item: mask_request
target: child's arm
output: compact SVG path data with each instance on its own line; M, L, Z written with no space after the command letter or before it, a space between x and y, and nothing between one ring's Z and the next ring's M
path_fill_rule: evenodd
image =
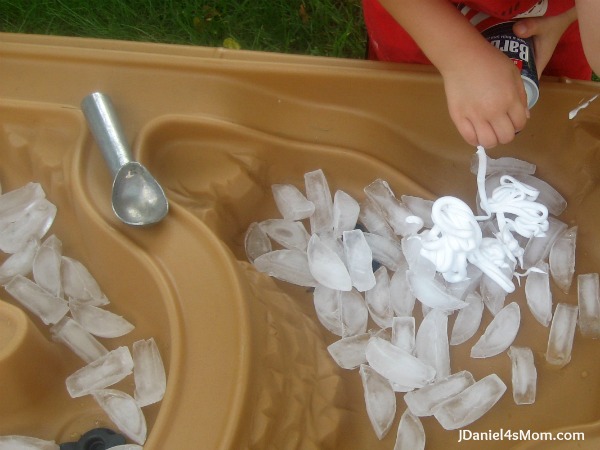
M379 0L395 19L413 38L433 64L437 67L443 77L450 115L460 133L468 143L488 147L510 142L525 125L528 115L526 96L521 77L512 61L486 41L480 34L448 0Z
M577 15L579 20L579 25L584 51L587 59L592 69L597 75L600 74L600 2L597 0L576 0Z

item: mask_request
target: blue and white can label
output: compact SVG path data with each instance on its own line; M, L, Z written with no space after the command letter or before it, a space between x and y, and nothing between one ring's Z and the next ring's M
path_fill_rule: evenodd
M490 43L500 50L513 61L520 71L524 84L527 95L528 108L531 109L535 104L539 97L539 82L536 68L533 42L532 38L521 38L516 36L513 31L513 26L516 21L509 21L496 24L484 30L482 34Z

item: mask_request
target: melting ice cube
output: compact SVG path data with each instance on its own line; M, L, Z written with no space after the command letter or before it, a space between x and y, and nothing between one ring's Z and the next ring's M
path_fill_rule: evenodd
M343 191L339 190L334 194L333 207L333 220L334 236L341 237L344 231L349 231L355 228L358 218L360 210L360 207L357 201L351 196Z
M328 183L326 178L322 170L320 169L304 174L306 195L307 199L313 203L315 208L314 212L310 217L310 225L312 234L331 231L333 228L333 203Z
M450 339L450 345L458 345L470 339L477 331L481 323L484 306L480 294L473 292L475 293L468 294L464 301L469 305L459 311L454 322Z
M346 291L352 290L352 281L345 264L339 257L336 252L323 243L317 234L313 234L308 244L307 254L309 270L317 282L332 289Z
M78 356L88 364L107 354L108 350L88 332L75 321L69 317L65 317L50 329L50 331L54 340L61 342L69 348Z
M522 347L510 346L508 354L511 360L512 372L512 381L513 399L517 405L532 404L535 402L537 377L537 371L534 362L533 351L528 347Z
M290 249L297 249L302 251L306 250L310 236L301 222L284 219L269 219L259 223L260 228L271 238L285 248Z
M432 207L434 202L431 200L424 199L420 197L411 196L407 195L401 195L401 201L408 207L410 211L423 220L425 228L432 228L434 224L431 218Z
M140 407L132 397L125 393L114 389L95 390L92 394L95 399L116 426L122 432L133 441L141 445L146 441L147 431L147 426L145 418Z
M29 206L13 221L9 221L0 225L0 250L6 253L16 253L29 239L42 239L53 223L57 210L56 206L44 198L37 199Z
M434 415L445 430L451 430L465 427L480 418L492 408L502 396L506 390L506 386L496 374L490 374L471 385L458 394L440 404L435 410Z
M362 292L372 288L376 282L372 266L372 252L361 230L354 230L343 232L343 239L344 251L346 258L347 267L354 287L358 290Z
M142 407L161 401L166 390L166 375L165 370L158 346L153 338L134 342L132 347L133 353L135 389L134 396L137 403Z
M394 271L398 270L402 265L406 266L406 261L402 251L402 247L398 241L375 234L367 232L363 234L372 252L373 259L377 261L391 270Z
M540 262L535 266L539 271L530 272L525 283L525 293L528 306L536 320L545 327L549 326L552 316L552 295L550 287L549 265L544 262Z
M366 355L369 365L391 382L401 386L412 388L419 388L431 382L436 377L435 369L404 350L381 338L372 337L367 347Z
M339 336L344 337L365 333L366 331L368 319L368 311L362 296L354 290L350 291L342 291L334 290L321 285L315 288L313 296L315 308L319 321L331 332Z
M415 346L415 351L417 358L435 369L436 373L436 378L444 378L450 374L450 361L448 337L447 327L448 321L448 316L446 312L438 309L432 309L424 318L420 325L416 335Z
M535 236L531 238L526 245L523 257L523 268L528 269L534 266L539 262L547 258L553 245L557 239L567 228L567 224L553 217L548 217L549 227L544 236Z
M245 250L249 261L253 263L256 258L272 251L272 246L270 238L267 235L262 229L257 222L253 222L249 227L245 235L244 242Z
M116 383L132 373L133 367L133 362L131 354L127 347L119 347L70 375L66 380L66 386L69 393L73 398L80 397L91 393L96 390L101 389Z
M388 380L382 376L369 366L362 364L359 371L364 389L364 394L367 412L374 430L378 438L381 439L387 434L393 422L396 411L396 399L395 394Z
M396 346L412 354L414 352L416 343L416 327L415 318L411 316L403 316L399 317L394 317L392 321L392 331L391 342Z
M108 300L101 290L97 282L86 267L79 261L73 258L62 256L61 271L61 280L65 295L70 298L76 300L81 303L85 303L96 306L100 306L108 304Z
M410 288L414 296L424 304L432 308L436 308L449 311L466 307L467 303L455 297L448 292L443 284L436 280L433 276L425 275L419 272L416 272L411 269L407 271L407 277Z
M504 307L494 318L487 327L484 333L471 350L471 357L476 358L484 358L494 356L506 350L513 342L518 332L520 325L520 308L516 302L512 302Z
M425 446L426 438L425 432L422 424L419 418L412 413L410 409L406 409L402 415L399 423L394 450L424 450Z
M461 371L443 378L439 379L428 385L405 394L404 399L412 413L418 416L431 416L440 404L458 394L468 387L475 383L474 379L471 373L467 371Z
M6 436L0 436L0 450L59 450L60 447L53 441L49 441L25 436L10 435Z
M586 337L600 338L600 282L598 273L578 274L578 294L579 316L579 325L582 335Z
M290 250L285 249L281 250L276 250L264 254L258 257L254 261L254 265L256 269L271 276L290 283L302 286L310 287L314 287L318 284L309 270L308 258L306 253L298 250Z
M387 328L391 326L394 313L391 303L390 290L390 280L386 267L382 266L375 272L376 285L365 292L365 301L371 317L376 324L383 328Z
M278 209L285 219L293 221L305 219L311 216L315 209L315 205L304 196L294 185L288 184L275 184L271 186L274 199Z
M385 180L377 179L365 188L364 191L371 201L377 205L381 211L383 216L397 235L405 236L414 234L423 227L423 220L414 215L405 204L396 198L389 185Z
M68 304L65 300L55 297L47 292L32 281L20 275L16 275L5 287L6 291L10 294L25 307L41 319L46 325L57 323L69 310Z
M61 276L62 250L62 243L54 234L46 238L39 248L36 254L32 265L33 277L36 283L53 295L61 298L63 294Z
M546 354L546 361L551 364L562 367L569 363L571 358L571 354L578 313L578 307L573 305L562 303L558 303L555 310L550 329Z
M416 299L409 287L406 273L408 269L406 262L395 271L390 280L390 293L392 306L396 315L399 316L412 316L413 311Z
M29 239L22 248L7 258L0 266L0 284L5 284L13 277L17 275L27 276L31 272L35 255L39 247L39 241L36 239Z
M362 364L366 364L366 347L371 336L369 333L365 333L343 338L329 345L327 349L331 356L341 368L348 369L354 369L358 367Z
M392 240L396 240L398 239L393 230L381 213L378 207L368 198L363 201L360 204L359 222L371 233L385 237Z
M122 317L115 314L107 310L94 306L86 304L80 304L72 300L69 304L70 311L73 317L82 327L90 333L98 337L111 338L122 336L130 332L135 328L132 324Z
M576 240L578 227L574 226L564 231L557 239L552 246L549 255L549 268L553 279L561 290L568 295L573 278L575 269L575 260Z

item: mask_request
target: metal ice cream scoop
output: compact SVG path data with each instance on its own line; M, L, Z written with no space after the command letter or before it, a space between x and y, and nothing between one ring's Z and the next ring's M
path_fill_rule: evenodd
M142 226L157 223L165 217L168 211L168 202L163 190L157 181L143 165L133 160L129 146L127 142L111 99L105 94L96 92L85 97L81 103L81 107L90 129L104 157L113 178L112 193L112 208L117 217L128 225Z

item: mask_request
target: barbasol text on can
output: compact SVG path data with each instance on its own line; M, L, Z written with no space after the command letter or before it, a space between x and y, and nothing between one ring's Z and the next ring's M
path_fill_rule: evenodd
M515 35L513 31L513 26L516 21L509 21L496 24L482 31L483 36L493 45L500 50L512 60L520 71L523 80L527 98L528 108L531 109L537 101L539 97L539 83L535 61L533 42L532 38L520 38Z

